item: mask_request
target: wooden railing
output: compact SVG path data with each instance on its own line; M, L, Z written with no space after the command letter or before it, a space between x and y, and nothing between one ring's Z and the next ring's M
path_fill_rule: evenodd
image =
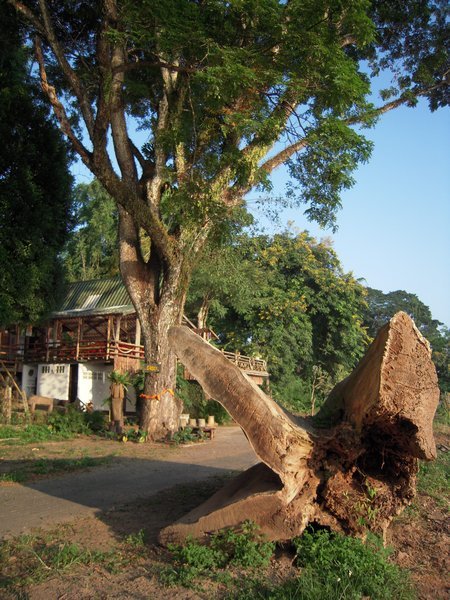
M21 345L0 346L0 357L5 361L18 361L27 363L70 362L97 360L111 361L115 356L126 357L145 361L144 347L122 341L108 340L93 340L67 343L60 342L36 343L25 348ZM267 373L267 364L265 360L222 350L225 357L243 370L250 372Z
M112 340L108 341L104 340L92 340L86 341L66 343L60 342L36 343L30 345L26 348L22 345L0 347L0 356L4 356L4 360L20 360L31 363L62 362L73 362L95 360L112 360L116 355L144 360L144 347L124 342Z
M258 358L250 357L236 353L226 351L222 351L225 357L235 364L244 371L255 372L267 373L267 364L265 360Z

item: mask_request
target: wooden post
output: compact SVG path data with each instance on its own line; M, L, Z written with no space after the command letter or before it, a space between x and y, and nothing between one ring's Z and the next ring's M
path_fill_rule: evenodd
M136 320L135 341L135 353L137 358L138 358L140 353L141 337L141 327L140 322L138 317L136 315Z
M111 322L112 318L110 314L108 317L107 323L106 342L106 359L109 359L110 353L110 346L111 326Z
M48 364L49 361L49 354L50 332L50 328L47 326L45 329L45 359Z
M12 402L12 390L11 386L7 385L1 388L0 399L0 421L7 424L11 424Z
M117 318L114 338L115 342L115 352L116 356L117 356L119 349L120 336L121 326L121 316L118 316Z
M77 334L76 347L76 351L75 360L78 361L79 359L80 346L81 336L82 320L80 317L77 321Z

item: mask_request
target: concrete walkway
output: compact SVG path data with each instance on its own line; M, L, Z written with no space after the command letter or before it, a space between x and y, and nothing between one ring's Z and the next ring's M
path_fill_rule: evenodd
M93 468L89 471L70 474L29 484L0 487L0 537L20 535L35 527L51 527L58 523L70 521L77 517L94 515L99 511L108 510L139 498L145 498L176 485L205 479L232 470L243 470L258 462L257 458L239 427L218 428L215 439L206 443L184 447L175 452L169 450L158 454L158 459L148 459L120 458L110 466Z

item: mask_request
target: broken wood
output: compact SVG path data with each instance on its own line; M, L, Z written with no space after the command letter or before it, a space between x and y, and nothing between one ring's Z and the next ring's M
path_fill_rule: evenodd
M390 522L414 497L418 459L432 460L436 454L432 424L439 397L436 374L429 345L407 314L399 312L382 329L353 373L333 389L324 405L315 417L303 419L289 414L266 395L243 373L217 350L183 326L172 328L169 335L172 347L180 359L209 395L220 402L242 428L254 450L262 462L237 477L203 504L160 533L161 543L179 542L190 536L201 538L224 527L237 527L247 519L252 519L271 540L285 540L301 534L308 524L315 523L354 535L361 535L368 530L384 534Z

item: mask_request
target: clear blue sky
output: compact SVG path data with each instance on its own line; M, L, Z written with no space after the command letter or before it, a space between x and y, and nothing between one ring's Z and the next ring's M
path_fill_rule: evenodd
M365 135L375 142L372 158L355 173L356 185L342 196L343 209L338 213L337 221L339 229L336 234L319 228L306 220L301 209L284 211L279 228L283 229L288 221L293 221L296 228L307 229L316 237L329 237L334 240L334 247L346 271L353 271L355 276L364 278L369 286L386 292L402 289L415 294L430 308L434 317L450 326L450 111L446 109L431 113L423 101L415 108L399 108L384 115L373 130L366 130ZM274 176L275 195L282 194L286 179L286 172L281 168ZM275 231L274 226L265 219L262 213L253 212L268 231Z
M356 277L365 279L368 285L386 292L402 289L415 294L429 307L434 317L450 326L450 112L447 108L430 114L425 102L420 102L417 108L399 108L384 115L373 130L366 130L365 135L375 142L372 158L355 173L356 185L343 195L343 207L337 218L339 229L335 235L306 221L301 208L282 212L280 229L284 229L288 221L293 221L295 227L309 230L315 237L330 237L345 270L353 272ZM285 188L286 172L281 169L274 174L274 195L282 195ZM78 182L88 181L93 177L78 163L72 168ZM253 212L269 232L277 230L261 213Z

